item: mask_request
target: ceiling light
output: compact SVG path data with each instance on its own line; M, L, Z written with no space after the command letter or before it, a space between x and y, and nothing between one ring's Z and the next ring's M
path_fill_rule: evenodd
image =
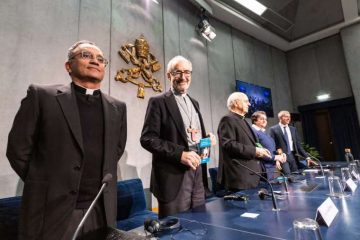
M205 39L210 42L216 37L215 28L210 25L208 17L205 15L205 11L203 8L202 12L201 19L199 23L197 24L197 28L198 30Z
M267 7L255 0L234 0L245 7L251 11L255 13L260 16L266 11Z
M330 94L322 94L317 96L317 100L321 101L326 100L330 98Z

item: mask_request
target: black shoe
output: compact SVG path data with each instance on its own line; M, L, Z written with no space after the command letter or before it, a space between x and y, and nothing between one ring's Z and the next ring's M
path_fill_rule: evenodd
M215 195L207 188L205 188L205 199L207 199L212 197Z

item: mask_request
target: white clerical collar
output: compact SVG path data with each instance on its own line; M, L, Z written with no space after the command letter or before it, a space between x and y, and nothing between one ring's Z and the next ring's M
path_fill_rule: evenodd
M75 84L74 82L74 86L75 90L83 94L90 95L99 95L100 93L100 89L91 89L85 88L85 87L78 84Z
M241 119L245 119L245 115L246 113L243 115L241 115L238 111L231 109L230 108L230 112L231 112L238 115Z
M265 132L265 129L263 128L261 128L254 124L252 124L252 126L255 130Z

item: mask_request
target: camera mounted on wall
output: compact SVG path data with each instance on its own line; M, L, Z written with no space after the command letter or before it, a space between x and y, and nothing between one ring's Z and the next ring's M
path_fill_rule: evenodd
M197 25L196 28L199 32L207 41L211 42L216 37L215 28L209 23L209 19L206 15L206 12L204 8L201 8L201 12L200 21Z

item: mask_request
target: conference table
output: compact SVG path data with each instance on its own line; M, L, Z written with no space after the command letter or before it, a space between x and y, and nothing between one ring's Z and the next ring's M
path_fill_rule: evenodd
M329 197L328 176L334 174L334 172L330 171L325 174L326 178L320 178L321 174L311 172L299 177L299 181L288 184L289 193L280 197L283 199L277 199L277 204L280 211L273 211L273 206L271 197L261 200L258 195L258 189L253 189L239 192L245 194L249 197L247 201L224 200L223 198L218 198L208 202L205 205L177 215L181 222L182 228L178 231L160 236L160 239L224 239L228 240L255 239L294 239L293 221L296 219L307 218L315 219L316 213L319 206ZM321 234L323 239L334 240L360 239L360 190L356 188L355 192L346 192L349 196L341 198L331 198L335 205L339 211L330 226L320 225ZM243 213L259 214L256 218L242 217ZM275 185L274 190L284 192L284 185ZM334 175L339 175L336 170Z

